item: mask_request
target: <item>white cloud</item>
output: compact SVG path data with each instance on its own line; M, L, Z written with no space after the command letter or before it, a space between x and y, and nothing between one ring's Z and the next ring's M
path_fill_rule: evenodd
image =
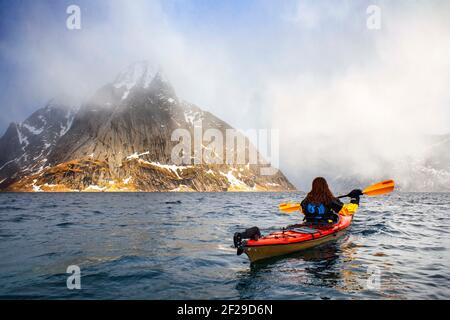
M313 29L318 28L322 25L337 21L343 22L342 21L350 18L350 11L351 7L348 1L309 1L301 0L296 2L295 2L293 7L289 6L287 11L283 14L283 18L300 28L309 29Z
M288 79L279 78L270 85L270 97L273 108L274 126L282 128L284 150L290 150L286 162L288 167L296 167L303 186L308 183L304 177L316 174L327 174L331 176L351 174L366 178L397 173L391 168L402 159L424 156L423 140L424 134L448 132L450 93L448 89L450 84L450 11L433 7L390 7L386 5L383 9L383 30L373 34L374 50L365 52L367 60L360 64L360 57L355 55L355 63L348 63L346 70L335 72L328 77L318 77L312 72ZM409 179L405 175L399 179Z

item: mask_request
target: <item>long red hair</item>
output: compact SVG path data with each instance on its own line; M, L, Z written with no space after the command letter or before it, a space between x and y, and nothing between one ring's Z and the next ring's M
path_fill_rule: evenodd
M305 199L306 202L318 203L322 203L326 205L336 199L332 192L330 190L327 181L322 177L318 177L313 180L312 184L312 188L311 190L307 195Z

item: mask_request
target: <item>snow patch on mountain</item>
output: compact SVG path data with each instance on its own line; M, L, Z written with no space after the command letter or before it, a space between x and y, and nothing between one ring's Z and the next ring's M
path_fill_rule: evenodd
M190 109L186 109L184 112L184 117L186 122L192 125L197 121L202 121L203 119L202 114L201 112Z
M90 185L83 191L102 191L106 188L105 187L101 187L97 185L92 185L94 184Z
M66 122L65 124L61 124L61 129L59 135L62 136L69 130L72 125L76 113L75 110L69 110L66 115Z
M142 153L138 153L136 152L126 157L127 160L138 159L142 156L144 155L148 155L150 152L148 151L146 151Z
M158 162L144 161L146 160L139 159L139 162L149 165L157 167L168 170L172 172L176 175L178 179L181 179L178 170L182 170L180 171L190 168L192 168L192 166L182 166L176 165L162 164Z
M38 135L42 133L44 129L43 127L39 128L39 129L27 124L28 123L22 123L21 126L22 127L26 128L31 134Z
M125 184L129 184L132 179L132 177L130 176L127 178L123 179L123 183Z
M231 170L226 173L220 172L221 175L227 178L228 181L231 187L246 188L249 186L234 176L232 170Z
M28 137L25 136L22 132L20 128L20 125L17 125L16 127L19 140L19 142L21 146L23 151L25 151L25 146L26 148L29 144Z

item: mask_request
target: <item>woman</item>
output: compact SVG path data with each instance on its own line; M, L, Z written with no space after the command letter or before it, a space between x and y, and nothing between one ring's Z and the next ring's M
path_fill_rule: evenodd
M329 188L326 180L322 177L316 177L313 181L311 190L306 197L301 203L302 212L304 213L306 222L317 224L324 224L337 223L340 214L346 215L355 213L359 204L360 196L363 194L361 190L357 189L350 192L347 196L351 198L350 204L345 204L333 195Z

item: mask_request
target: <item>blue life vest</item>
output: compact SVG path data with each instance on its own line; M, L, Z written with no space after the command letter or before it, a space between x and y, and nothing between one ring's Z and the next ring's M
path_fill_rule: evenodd
M313 217L315 219L324 219L326 211L326 208L324 204L320 203L321 204L309 203L307 206L307 211L308 215Z

